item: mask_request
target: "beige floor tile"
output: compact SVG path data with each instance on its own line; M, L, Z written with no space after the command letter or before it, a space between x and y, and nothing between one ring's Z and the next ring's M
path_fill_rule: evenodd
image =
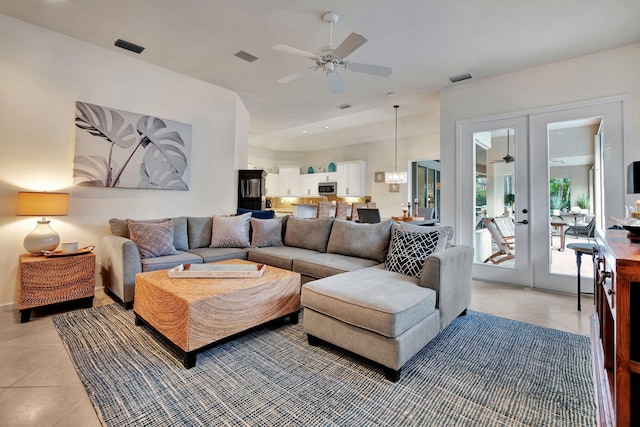
M87 398L84 388L80 387L14 387L5 389L0 395L0 425L7 427L29 426L30 427L37 426L41 427L54 426L83 400Z

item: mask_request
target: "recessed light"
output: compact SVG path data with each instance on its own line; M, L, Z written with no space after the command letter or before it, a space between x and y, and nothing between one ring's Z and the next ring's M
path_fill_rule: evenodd
M326 129L330 129L330 126L329 125L325 125L324 128Z
M385 95L389 97L391 96L393 96L396 94L393 92L389 92Z
M307 133L307 130L303 130L302 133L305 134Z

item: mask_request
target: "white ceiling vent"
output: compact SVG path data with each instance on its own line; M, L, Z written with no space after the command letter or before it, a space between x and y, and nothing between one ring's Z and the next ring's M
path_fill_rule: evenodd
M251 63L257 60L258 58L255 56L248 53L244 51L240 51L236 53L233 55L250 63Z
M117 39L114 43L115 46L133 52L137 54L141 54L145 49L146 48L135 44L121 39Z
M449 81L452 83L454 83L473 78L471 77L473 76L469 73L464 73L466 74L462 74L455 76L449 77Z

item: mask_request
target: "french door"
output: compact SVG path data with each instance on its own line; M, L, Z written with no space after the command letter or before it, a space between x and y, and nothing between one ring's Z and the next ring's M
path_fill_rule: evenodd
M591 203L589 212L597 217L599 228L606 228L608 216L624 217L624 172L625 168L623 108L623 99L617 98L558 107L507 116L475 119L457 122L458 172L459 187L456 223L460 242L474 247L473 277L482 280L528 286L564 292L576 292L576 274L575 257L572 250L561 251L558 229L553 227L552 191L557 191L550 183L558 174L572 176L564 181L565 189L562 195L567 221L572 208L576 209L578 198L586 195ZM557 156L558 146L554 139L554 131L565 126L587 126L586 132L594 132L585 145L592 153L577 153L578 149L568 150L566 161ZM563 269L558 269L558 258L572 256ZM584 280L584 290L588 292L592 281ZM585 257L583 263L591 264L591 260ZM565 141L559 147L567 149ZM573 193L568 190L570 180Z
M458 128L461 140L466 142L465 153L470 161L463 167L468 171L463 182L464 201L468 207L459 212L461 233L469 238L466 243L473 245L475 255L473 273L475 278L486 280L511 283L526 286L531 285L531 273L529 257L530 241L529 172L527 126L527 117L514 117L464 124Z

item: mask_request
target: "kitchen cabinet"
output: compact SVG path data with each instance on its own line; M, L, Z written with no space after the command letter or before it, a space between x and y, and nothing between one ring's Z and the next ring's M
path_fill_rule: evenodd
M286 197L297 197L300 193L300 166L279 166L279 195Z
M313 197L318 196L318 183L320 178L319 174L302 174L299 179L300 185L299 184L300 192L299 196L306 197Z
M366 162L364 161L337 162L337 195L340 197L361 197L366 196Z
M269 173L266 178L265 183L265 194L270 197L274 197L279 195L279 174Z

